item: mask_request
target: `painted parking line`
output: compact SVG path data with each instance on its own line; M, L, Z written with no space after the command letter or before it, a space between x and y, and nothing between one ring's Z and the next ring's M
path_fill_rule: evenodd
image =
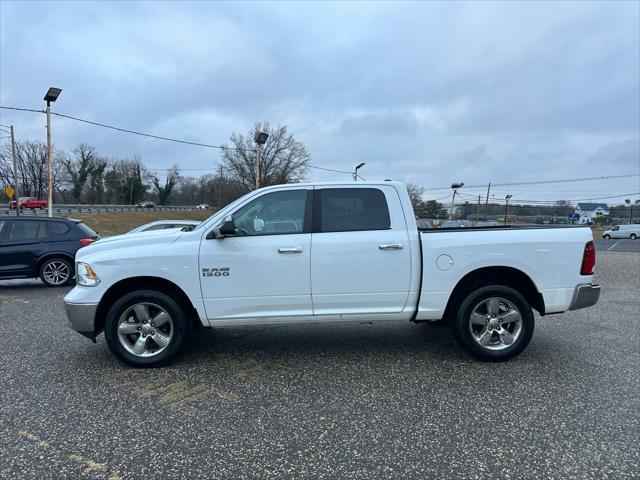
M607 251L609 251L613 250L616 246L617 245L621 242L619 241L615 242Z

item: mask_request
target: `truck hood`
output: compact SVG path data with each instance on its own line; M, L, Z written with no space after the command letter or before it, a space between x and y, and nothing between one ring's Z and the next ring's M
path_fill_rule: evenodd
M96 254L107 252L117 258L119 256L117 251L134 248L154 246L172 243L185 233L179 229L168 229L155 231L126 234L110 237L102 238L86 247L79 249L76 255L76 260L83 260Z

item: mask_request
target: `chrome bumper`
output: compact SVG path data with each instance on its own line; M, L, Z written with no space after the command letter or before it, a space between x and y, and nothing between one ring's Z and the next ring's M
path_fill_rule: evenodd
M599 298L601 290L601 286L596 284L581 284L576 286L570 306L568 310L574 310L589 307L596 304Z
M69 303L65 302L65 310L69 325L75 331L90 339L95 343L95 339L98 333L95 328L95 320L98 304L83 304Z

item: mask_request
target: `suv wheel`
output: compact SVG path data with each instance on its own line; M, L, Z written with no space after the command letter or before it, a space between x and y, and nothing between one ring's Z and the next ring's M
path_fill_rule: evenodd
M108 311L105 324L105 338L110 349L117 358L128 365L136 367L155 367L167 364L179 353L188 332L189 324L184 311L175 300L163 292L152 290L139 290L127 294L119 298Z
M501 285L491 285L478 288L472 291L464 298L456 309L452 324L454 335L461 346L477 359L488 361L504 361L516 356L526 348L532 336L534 328L534 319L532 310L526 299L517 291L509 287Z
M609 234L605 234L604 236L603 234L603 238L608 240L609 239L611 238Z
M43 262L39 271L39 277L46 286L53 287L63 286L69 284L72 280L74 275L72 263L68 260L63 258L51 258Z
M632 240L636 240L637 239L637 235L634 233L633 232L630 236L631 241Z

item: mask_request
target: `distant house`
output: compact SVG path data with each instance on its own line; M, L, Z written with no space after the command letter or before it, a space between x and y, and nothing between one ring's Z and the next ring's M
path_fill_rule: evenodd
M584 224L584 223L593 222L599 217L609 215L609 208L607 204L601 203L578 203L578 207L574 212L579 215L579 223Z

